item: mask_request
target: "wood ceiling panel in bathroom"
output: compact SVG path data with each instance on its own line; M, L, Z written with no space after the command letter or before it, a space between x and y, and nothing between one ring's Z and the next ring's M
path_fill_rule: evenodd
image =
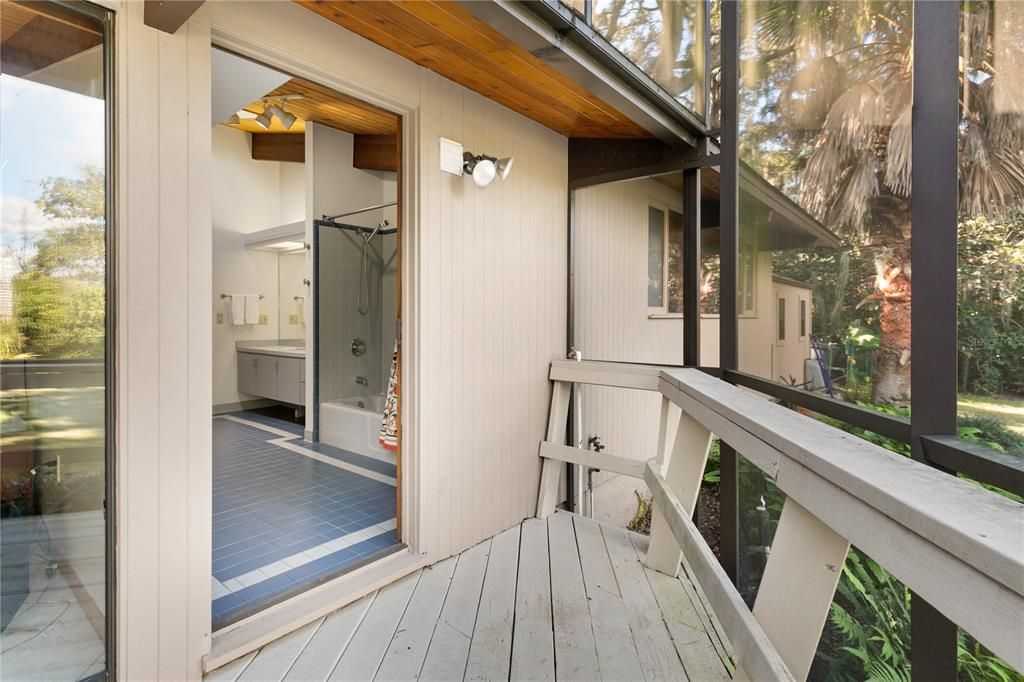
M238 124L230 126L253 133L298 133L304 131L304 122L312 121L357 135L396 135L398 128L398 116L351 97L302 78L294 77L268 94L267 97L278 97L286 95L302 95L301 99L288 100L284 105L285 109L299 118L290 130L285 130L275 117L269 130L263 128L251 119L244 119ZM255 101L244 109L255 114L263 112L262 101Z

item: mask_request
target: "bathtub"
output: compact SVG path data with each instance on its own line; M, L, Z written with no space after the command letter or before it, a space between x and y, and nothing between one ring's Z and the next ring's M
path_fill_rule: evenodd
M349 397L320 403L319 426L319 434L321 442L359 454L391 463L395 463L395 453L382 447L379 443L379 430L383 417L385 397L382 393Z

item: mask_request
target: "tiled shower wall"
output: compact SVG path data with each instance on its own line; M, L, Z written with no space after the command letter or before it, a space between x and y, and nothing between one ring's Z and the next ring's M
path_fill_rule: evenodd
M360 276L361 236L350 232L329 228L320 228L320 278L319 282L320 346L320 399L326 401L361 394L366 390L371 393L382 393L385 387L382 371L383 340L382 277L380 254L383 240L393 241L394 237L374 237L368 250L369 282L369 308L366 315L360 314L358 307ZM351 352L351 344L358 337L366 343L367 353L358 357ZM356 376L364 376L368 382L367 390L355 383Z
M330 228L316 228L319 233L319 297L316 303L319 313L319 395L322 402L366 393L385 392L395 333L397 259L393 259L397 237L393 235L373 237L368 255L369 275L369 310L365 316L358 312L360 265L362 238L358 233ZM311 162L312 215L336 214L394 200L397 185L395 173L358 170L352 166L353 141L350 134L313 123L307 133ZM360 214L341 219L351 224L372 227L386 217L394 228L397 214L394 207ZM367 352L358 358L351 353L351 344L356 337L366 341ZM369 386L365 388L355 382L357 376L366 377Z

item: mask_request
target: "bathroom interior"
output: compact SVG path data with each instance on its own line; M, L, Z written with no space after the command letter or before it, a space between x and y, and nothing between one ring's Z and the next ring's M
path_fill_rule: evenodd
M396 517L398 393L398 202L399 117L354 98L219 49L214 49L212 106L213 344L213 529L212 606L214 630L231 626L274 604L402 547Z

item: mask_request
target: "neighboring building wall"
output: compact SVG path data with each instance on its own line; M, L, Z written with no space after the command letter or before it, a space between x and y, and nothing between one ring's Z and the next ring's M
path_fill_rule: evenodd
M574 343L585 359L627 362L682 364L683 326L682 317L660 317L647 314L647 210L652 201L681 212L681 197L666 186L649 179L590 187L574 192ZM792 285L773 283L771 253L759 252L755 260L755 311L738 319L739 351L743 370L766 377L791 374L803 381L803 359L809 355L809 339L798 339L799 297L810 298L810 291ZM645 460L656 455L661 397L652 393L588 386L581 388L583 443L596 434L612 454ZM719 358L719 316L703 315L700 327L701 365L717 367ZM787 323L791 329L784 344L776 343L775 311L778 287L789 297ZM594 504L613 508L633 501L608 499L609 492ZM606 488L620 496L643 484ZM601 472L593 477L597 485L617 477Z
M119 676L131 679L196 679L209 644L211 507L211 388L210 55L211 23L220 42L238 51L272 46L276 64L380 104L407 111L403 161L419 178L405 188L405 253L402 261L404 365L402 482L404 487L403 529L411 545L436 560L453 554L533 514L539 475L538 443L544 436L549 400L548 363L565 352L566 296L567 139L338 27L293 3L206 3L175 35L167 35L143 26L143 3L117 4L118 177L118 507L118 624ZM468 150L517 158L510 178L483 190L438 170L439 135L462 141Z
M812 328L811 323L812 314L811 309L812 291L809 286L785 280L773 279L773 337L775 341L773 352L771 380L800 384L807 380L805 369L805 360L811 357L810 336ZM786 300L785 327L785 338L782 342L778 340L778 302L780 298ZM806 315L803 335L800 334L800 305L802 301L805 307Z
M681 316L649 316L647 307L648 209L652 202L682 212L681 196L668 187L650 179L595 186L574 192L574 278L575 346L589 360L675 364L683 363L683 321ZM645 460L655 456L660 410L660 396L646 392L589 386L582 388L584 442L598 434L610 453ZM710 315L701 321L701 364L718 364L718 318ZM610 475L602 473L595 476L595 483L607 479Z

